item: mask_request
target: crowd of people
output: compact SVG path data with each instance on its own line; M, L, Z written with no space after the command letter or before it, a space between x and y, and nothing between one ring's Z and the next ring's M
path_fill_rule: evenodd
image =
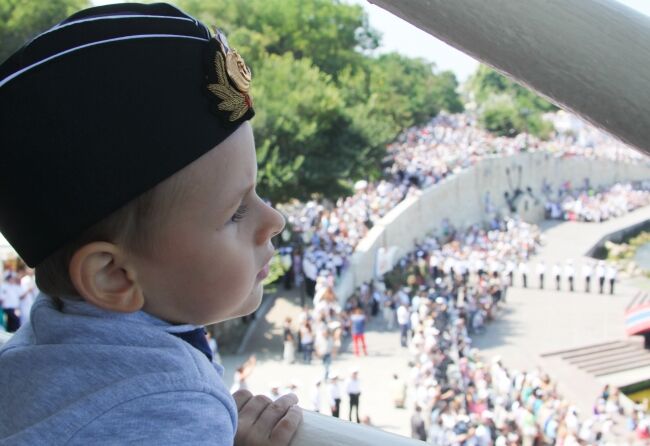
M418 243L416 249L400 260L394 269L377 281L363 285L341 307L334 292L334 275L327 270L316 279L313 309L304 308L297 321L287 318L284 329L284 359L287 363L316 361L323 368L322 375L311 388L309 406L317 411L329 406L331 415L345 417L340 411L341 398L347 396L350 408L347 420L370 423L369 418L359 415L360 386L357 369L341 384L341 376L330 370L333 361L349 343L351 352L360 357L376 346L366 345L365 334L366 322L373 319L399 335L399 344L409 352L411 371L407 379L395 375L390 395L395 406L412 409L411 424L412 436L439 445L574 445L603 444L613 427L623 419L617 391L603 392L594 405L593 414L582 414L559 394L553 381L541 370L518 371L507 368L499 358L487 362L472 345L472 336L484 331L488 322L495 317L516 275L522 274L522 285L526 283L524 267L541 242L540 228L517 219L504 218L460 231L449 225L438 236L428 236ZM588 291L593 276L602 293L606 283L608 265L595 261L582 276ZM647 435L650 420L641 410L628 416L627 425L640 439ZM563 282L572 287L575 269L569 262L558 269ZM292 390L294 383L284 388L274 385L269 396L276 397Z
M539 370L521 371L508 369L497 356L491 363L484 361L477 349L471 347L472 324L468 324L463 306L459 306L454 294L461 291L452 289L450 294L417 306L419 323L409 344L412 366L410 380L412 400L415 404L411 421L412 437L442 446L473 445L482 446L499 445L594 445L606 437L615 421L614 416L621 413L617 392L600 397L593 414L585 419L579 416L578 410L561 396L549 376ZM485 309L487 315L493 312L497 301L492 300Z
M591 188L588 184L582 187L574 188L568 182L558 189L556 197L552 197L548 192L545 207L547 218L551 219L592 222L600 222L619 217L636 209L650 204L650 180L631 183L617 183L608 188Z
M556 157L584 157L592 159L605 159L631 163L648 162L647 158L587 124L581 122L563 112L548 115L559 131L548 141L542 141L532 135L520 134L513 138L499 137L481 129L472 113L440 114L424 126L407 129L395 142L387 147L383 178L376 182L360 181L355 184L353 194L332 202L325 200L296 201L280 206L290 226L300 238L302 253L306 263L304 271L313 292L313 286L320 270L327 269L337 276L346 268L348 259L358 244L375 224L407 196L415 195L445 178L471 166L486 157L509 156L524 152L544 152ZM591 204L580 198L584 217L603 219L603 215L616 215L625 204L616 199ZM626 203L631 206L640 200L628 193Z
M353 194L331 203L325 201L291 202L280 206L305 251L292 250L287 242L281 251L287 271L286 286L305 280L308 297L313 298L313 306L305 306L297 318L286 318L283 333L283 362L319 363L323 374L313 385L310 404L315 411L327 406L333 416L339 417L342 396L349 398L348 420L370 424L369 417L360 415L361 384L358 370L352 370L344 380L331 366L346 345L359 358L377 346L368 345L365 334L370 319L382 320L386 328L399 334L399 345L409 352L410 376L405 380L395 374L393 400L396 407L412 407L412 436L438 445L489 446L552 444L564 445L596 444L610 432L616 414L621 414L617 391L603 391L590 417L580 417L576 408L562 398L549 376L538 370L520 371L507 368L498 358L487 363L473 346L471 336L483 332L505 298L516 274L521 277L523 286L529 286L529 260L541 242L540 228L515 218L498 218L460 230L446 223L438 234L426 237L383 278L364 284L342 305L334 287L356 247L374 225L406 197L435 184L489 156L507 156L526 151L544 151L557 156L601 157L636 163L642 156L618 144L610 149L612 141L587 125L576 132L563 132L547 143L525 134L513 138L497 137L480 129L471 114L441 114L423 127L408 129L389 147L384 178L377 182L359 181ZM622 183L604 191L565 184L555 197L546 189L548 218L601 222L650 203L650 181L636 184ZM0 290L7 331L15 331L26 319L36 291L31 270L6 271ZM607 283L613 295L617 269L602 262L583 264L582 276L588 293L593 279L603 294ZM563 280L573 292L576 269L571 261L553 265L551 272L558 290ZM232 392L246 387L246 380L255 368L255 357L251 357L236 371ZM649 432L650 421L643 412L634 412L627 421L642 436ZM272 385L268 396L273 399L296 389L296 382L286 386ZM536 263L540 287L544 287L546 264ZM210 341L216 353L216 342Z
M601 294L609 293L613 296L618 274L618 270L616 264L602 260L586 259L576 263L569 257L562 262L557 261L548 266L544 260L538 260L534 262L535 269L526 261L520 261L518 264L511 260L506 261L503 273L509 286L513 286L517 282L521 287L525 288L537 286L540 290L551 289L557 291L566 290L572 292L580 289L586 293L597 292Z
M618 390L605 389L596 402L592 414L582 414L557 392L556 385L547 374L539 370L521 371L508 369L498 357L488 363L472 345L472 336L483 331L487 322L495 317L513 281L507 270L507 264L522 264L533 253L540 240L536 227L514 220L505 220L501 226L506 230L485 230L472 237L473 228L464 233L458 233L445 243L430 239L396 268L394 275L409 286L398 291L400 305L397 317L402 345L407 345L411 362L411 370L409 378L410 399L413 409L411 424L412 437L438 445L461 446L518 445L589 445L604 444L614 425L623 421ZM433 259L456 243L472 252L499 253L500 264L488 262L467 270L456 262L452 268L438 268L439 262ZM637 439L648 439L650 418L641 410L628 414L627 431L635 431ZM513 247L510 252L501 252L501 242ZM385 322L389 327L393 318L390 314Z
M625 422L617 391L599 396L592 413L583 414L557 391L556 385L547 374L540 370L523 371L508 369L498 357L487 363L476 350L461 344L459 350L460 360L445 367L430 359L431 353L419 349L416 356L422 358L413 371L414 391L417 403L412 420L413 436L437 445L475 445L480 446L499 445L596 445L603 444L621 434L622 430L613 431L614 427ZM635 411L626 423L628 431L635 431L638 439L648 439L647 424L650 420L643 412ZM461 340L467 335L462 326L448 331ZM422 412L427 412L428 420L422 416Z

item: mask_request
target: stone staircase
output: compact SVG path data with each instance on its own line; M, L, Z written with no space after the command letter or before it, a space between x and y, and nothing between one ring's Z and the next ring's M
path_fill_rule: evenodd
M554 357L559 358L572 365L596 377L602 377L613 374L650 366L650 351L644 349L641 341L633 338L628 340L620 340L595 344L583 347L559 351L543 354L542 357Z

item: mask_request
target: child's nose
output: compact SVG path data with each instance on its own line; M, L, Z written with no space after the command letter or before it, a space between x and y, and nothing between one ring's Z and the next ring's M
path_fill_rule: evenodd
M270 206L266 205L265 208L265 216L263 221L264 223L258 232L256 238L256 243L261 245L268 242L273 237L281 232L285 226L285 218L280 212Z

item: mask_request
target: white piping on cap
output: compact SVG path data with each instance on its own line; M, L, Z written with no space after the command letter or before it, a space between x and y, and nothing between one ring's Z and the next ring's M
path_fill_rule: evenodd
M199 37L177 35L157 34L150 34L146 35L139 35L127 36L116 38L93 42L63 51L41 60L18 71L0 81L0 87L4 86L5 84L24 73L42 64L66 54L85 48L107 43L109 43L126 40L152 38L174 38L196 40L206 42L210 39L199 38Z
M94 17L83 19L73 21L57 25L47 30L33 38L30 43L36 40L42 36L69 26L83 23L101 20L110 19L135 18L147 18L168 19L188 21L197 24L196 20L188 18L180 17L160 16L154 15L113 15L111 16L104 16Z

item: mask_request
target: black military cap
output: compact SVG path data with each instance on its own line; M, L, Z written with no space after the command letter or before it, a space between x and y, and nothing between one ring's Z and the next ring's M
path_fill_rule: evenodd
M198 158L225 139L243 122L254 115L249 94L250 72L237 52L230 48L220 31L213 37L205 25L168 4L118 4L87 9L76 14L30 41L0 66L0 230L29 266L36 265L91 226Z

